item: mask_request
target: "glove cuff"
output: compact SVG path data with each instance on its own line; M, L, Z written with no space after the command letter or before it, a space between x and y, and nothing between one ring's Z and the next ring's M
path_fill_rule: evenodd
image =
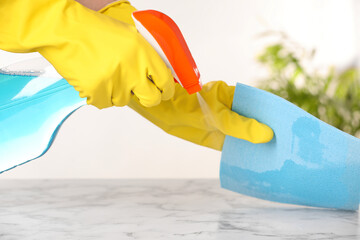
M136 8L135 8L131 5L129 1L124 0L120 0L111 3L107 5L103 8L98 11L98 12L111 17L118 20L134 26L134 22L132 18L132 12L136 11Z
M129 1L125 0L117 0L119 1L114 1L104 6L104 7L97 11L100 13L103 13L104 12L110 8L111 8L115 6L123 4L127 4L131 5Z

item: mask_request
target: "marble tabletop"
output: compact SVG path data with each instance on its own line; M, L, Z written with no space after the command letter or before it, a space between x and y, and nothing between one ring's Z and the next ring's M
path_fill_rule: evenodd
M221 188L217 179L186 180L128 180L0 180L0 240L34 240L44 239L48 240L87 239L106 240L111 239L138 239L165 240L180 239L202 240L222 239L226 240L241 239L294 239L298 240L307 239L360 239L359 214L355 212L310 208L269 202L241 195Z

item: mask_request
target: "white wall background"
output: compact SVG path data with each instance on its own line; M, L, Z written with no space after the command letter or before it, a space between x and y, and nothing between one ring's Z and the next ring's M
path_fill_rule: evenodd
M237 0L186 0L180 1L158 0L132 0L132 4L139 9L157 9L171 16L181 28L201 72L204 82L212 80L224 80L231 84L238 82L254 85L265 72L256 64L255 56L268 42L257 38L257 34L270 30L284 31L294 40L306 47L317 49L316 65L323 66L334 64L341 68L353 63L359 55L359 32L356 33L355 16L360 14L359 2L355 0ZM86 106L74 113L63 125L51 149L42 157L6 173L1 174L0 178L163 178L217 178L219 172L220 152L198 146L166 134L128 108L112 108L99 111L94 107ZM28 56L0 52L0 66ZM360 28L359 17L357 17L357 28Z

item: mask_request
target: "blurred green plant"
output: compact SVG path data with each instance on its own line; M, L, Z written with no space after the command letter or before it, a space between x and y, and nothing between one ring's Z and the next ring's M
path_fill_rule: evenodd
M291 46L286 38L278 43L267 46L258 57L258 61L269 70L269 76L260 82L259 87L286 99L318 118L337 128L355 136L360 138L360 73L358 69L354 68L349 68L342 71L338 71L333 67L329 67L323 74L315 70L310 71L305 68L304 62L310 59L310 65L316 51L305 51L297 46Z

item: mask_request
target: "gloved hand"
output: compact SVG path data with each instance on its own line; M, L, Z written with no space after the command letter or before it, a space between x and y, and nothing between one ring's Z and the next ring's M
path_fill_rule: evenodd
M127 105L133 94L138 98L140 103L147 107L157 105L163 100L171 99L174 92L174 81L170 71L160 57L147 41L138 33L135 27L86 8L72 0L0 0L0 49L12 52L40 52L73 87L79 92L81 97L87 98L87 103L94 105L99 108ZM121 1L126 5L131 6L125 1Z
M131 108L156 125L168 133L197 144L218 150L222 150L225 136L226 135L244 139L253 143L264 143L270 141L273 137L273 131L266 125L258 122L254 119L250 119L239 115L231 110L235 87L229 86L224 82L220 81L206 83L200 93L205 102L207 107L201 109L197 94L189 95L180 84L176 84L175 89L175 94L170 100L161 102L158 106L147 108L142 106L136 98L132 98L129 104ZM135 9L129 5L122 4L118 2L115 2L98 11L107 15L130 24L134 24L132 19L131 14Z
M144 117L168 133L181 138L203 146L209 147L217 150L221 150L224 142L225 135L231 136L249 141L253 143L264 143L270 141L273 137L273 130L264 124L260 123L254 119L250 119L239 115L231 110L232 103L235 87L229 86L224 82L220 81L214 81L204 85L200 93L207 106L201 108L198 98L196 94L190 95L178 84L176 84L174 97L168 101L164 101L155 107L145 108L134 98L130 101L129 106Z

